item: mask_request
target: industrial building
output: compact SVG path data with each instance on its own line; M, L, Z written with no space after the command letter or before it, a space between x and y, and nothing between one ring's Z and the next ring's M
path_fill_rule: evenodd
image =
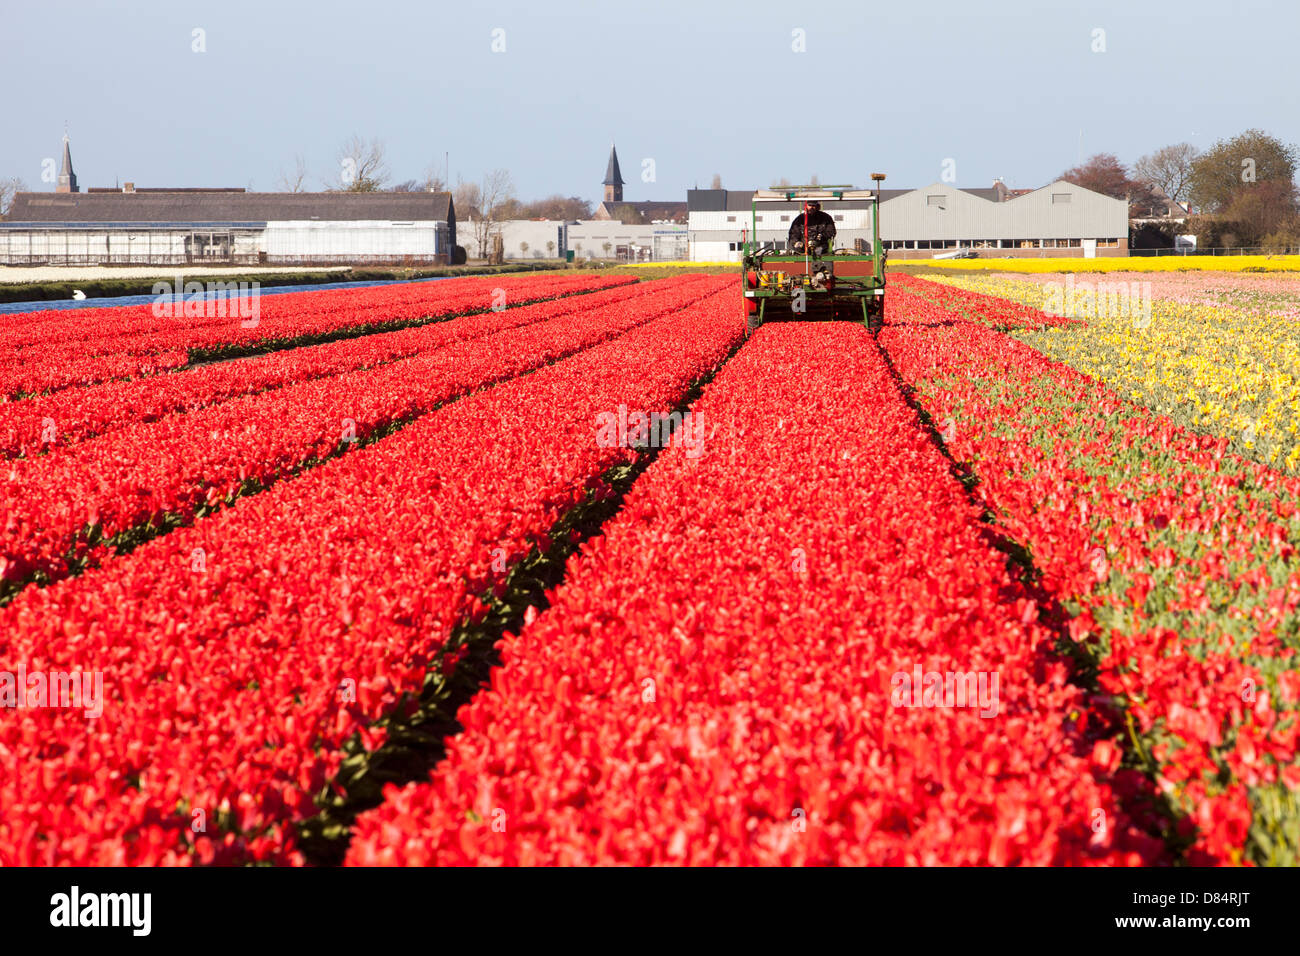
M84 194L18 193L6 220L0 223L0 263L36 265L216 264L449 263L457 237L451 193L248 193L241 190L135 190L129 184L123 191L92 191Z
M688 258L688 226L684 223L624 223L617 220L595 218L587 220L508 220L491 223L490 232L502 236L503 256L508 260L563 258L571 251L575 260L594 258L629 262L650 261L680 261ZM474 219L460 221L460 242L471 258L485 256L486 252L480 249Z
M745 240L776 243L778 248L784 248L792 221L800 214L800 203L762 203L757 213L756 234L751 214L753 190L693 189L687 192L688 218L688 257L694 261L739 261ZM836 247L854 248L855 240L869 241L871 237L870 201L844 201L828 205L826 210L836 222Z
M456 219L450 192L372 193L254 193L239 189L137 189L130 182L121 188L79 190L65 136L62 168L55 193L17 193L5 221L0 222L0 263L30 265L167 264L319 264L358 263L443 264L451 262L456 242Z
M880 238L891 259L927 258L963 250L975 250L980 255L1005 257L1124 256L1128 254L1128 204L1062 180L1036 190L1012 191L999 182L989 189L962 189L943 182L912 190L880 190ZM694 261L738 261L745 235L751 231L751 191L689 190L688 195L689 256ZM853 248L856 240L868 240L871 233L869 202L835 204L826 210L834 214L837 226L836 247ZM784 243L799 204L763 204L757 225L757 240Z
M66 135L62 166L54 193L18 193L0 230L0 264L40 265L161 264L443 264L455 261L457 222L451 193L399 192L252 193L239 189L94 188L80 192ZM1001 181L986 189L963 189L940 181L919 189L880 190L880 238L892 259L929 258L973 250L978 255L1053 257L1127 256L1129 231L1128 204L1062 180L1036 190L1009 190ZM783 246L799 205L764 203L754 232L751 217L752 190L688 189L686 202L625 201L618 154L611 144L603 185L603 200L589 220L517 220L492 223L488 233L500 236L505 259L594 258L627 261L737 261L746 237ZM837 227L836 247L852 249L871 240L871 203L857 200L829 208ZM471 257L487 257L493 250L480 247L474 221L462 222L460 243ZM625 207L630 207L643 222L620 222Z

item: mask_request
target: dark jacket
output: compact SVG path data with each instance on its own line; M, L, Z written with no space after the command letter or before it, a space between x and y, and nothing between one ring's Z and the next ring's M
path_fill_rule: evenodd
M832 216L820 209L807 214L808 226L808 239L811 244L829 244L836 234L836 228ZM801 213L792 223L789 233L789 242L793 243L804 239L804 230L805 214Z

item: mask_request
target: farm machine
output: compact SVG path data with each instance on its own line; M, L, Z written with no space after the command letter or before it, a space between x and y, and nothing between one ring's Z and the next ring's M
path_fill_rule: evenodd
M742 283L749 333L768 321L823 320L861 321L870 328L878 328L883 312L885 288L885 255L879 237L879 185L885 174L872 174L875 190L841 186L775 187L754 192L750 227L744 234L742 262ZM852 248L835 246L840 231L869 232L869 237L857 237ZM759 240L760 225L766 231L789 230L787 239Z

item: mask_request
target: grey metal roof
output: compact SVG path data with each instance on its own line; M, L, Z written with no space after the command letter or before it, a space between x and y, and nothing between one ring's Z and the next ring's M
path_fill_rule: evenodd
M689 211L709 212L728 211L747 211L751 209L755 190L692 189L687 191L687 206ZM847 209L870 208L872 202L848 200L834 203L837 208ZM911 191L904 189L880 190L881 202ZM800 201L796 200L789 203L788 207L792 209L799 207ZM785 208L786 204L772 203L771 208Z
M1034 240L1045 238L1120 238L1127 235L1128 204L1062 181L1001 202L989 200L974 190L965 190L937 182L899 197L884 205L881 211L881 238L887 240L944 240L976 242L995 239ZM929 200L936 194L944 195L947 201L933 205ZM1054 201L1055 194L1069 194L1065 202Z
M11 222L164 222L211 223L324 220L329 221L384 220L393 221L455 221L452 199L450 192L374 193L273 193L193 192L97 193L17 193L7 218Z
M30 221L0 221L0 230L20 231L24 230L39 231L44 230L67 231L90 230L118 230L129 231L195 229L200 231L217 228L264 229L268 224L264 221L198 221L192 222L178 221L156 222L132 221L128 222L96 221L52 221L46 220Z
M726 191L721 189L687 189L687 206L689 211L721 211L726 209Z

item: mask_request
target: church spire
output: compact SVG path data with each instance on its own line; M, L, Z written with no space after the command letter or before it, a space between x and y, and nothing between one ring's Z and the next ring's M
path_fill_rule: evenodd
M62 164L56 189L60 193L75 193L79 192L76 175L73 169L70 153L70 143L68 134L65 130L63 142Z
M624 180L622 178L615 146L611 142L611 149L607 165L607 169L603 183L604 187L604 202L617 202L622 201Z

